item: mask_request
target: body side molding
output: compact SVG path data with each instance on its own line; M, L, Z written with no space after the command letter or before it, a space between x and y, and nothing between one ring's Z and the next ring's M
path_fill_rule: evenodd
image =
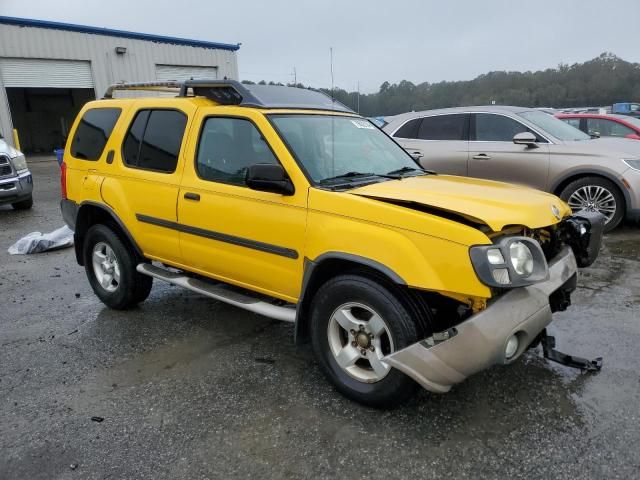
M292 249L236 236L195 227L178 223L141 214L135 214L138 221L158 226L175 230L181 232L231 244L265 252L293 259L297 259L299 255L297 251Z

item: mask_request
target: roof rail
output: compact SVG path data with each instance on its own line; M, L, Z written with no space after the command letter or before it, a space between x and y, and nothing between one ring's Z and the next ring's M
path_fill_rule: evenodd
M171 81L164 82L142 82L122 83L114 84L108 87L103 98L108 99L113 98L113 91L126 91L130 90L145 91L170 92L175 92L175 89L181 89L183 85L183 82Z
M235 80L201 80L150 82L120 83L109 86L103 98L108 99L113 98L114 91L123 91L132 90L145 91L176 92L178 97L199 96L208 98L222 105L233 105L262 108L280 108L326 110L351 113L355 112L322 91L302 88L270 85L243 84Z

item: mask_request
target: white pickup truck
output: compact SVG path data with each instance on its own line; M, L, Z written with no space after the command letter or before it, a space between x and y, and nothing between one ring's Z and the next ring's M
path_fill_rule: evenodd
M19 151L7 144L0 133L0 205L11 204L14 209L19 210L23 210L30 209L33 204L33 199L32 195L33 187L33 182L31 173L28 168L25 156Z

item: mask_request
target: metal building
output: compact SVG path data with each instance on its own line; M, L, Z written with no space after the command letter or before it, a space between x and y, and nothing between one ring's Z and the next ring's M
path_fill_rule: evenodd
M85 102L101 97L111 83L162 80L183 80L193 78L238 78L237 51L240 45L193 40L54 22L0 16L0 131L8 142L13 144L13 129L17 130L22 150L28 153L51 152L55 148L62 146L75 116Z

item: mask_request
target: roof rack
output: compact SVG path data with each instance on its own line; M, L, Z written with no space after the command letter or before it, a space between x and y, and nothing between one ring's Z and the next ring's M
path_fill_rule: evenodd
M222 105L233 105L262 108L279 108L325 110L352 113L356 113L343 104L321 91L294 87L267 85L243 84L234 80L203 80L181 81L121 83L110 86L105 93L104 98L108 99L113 98L114 91L130 91L134 90L143 91L174 92L180 97L195 96L200 96L208 98Z

